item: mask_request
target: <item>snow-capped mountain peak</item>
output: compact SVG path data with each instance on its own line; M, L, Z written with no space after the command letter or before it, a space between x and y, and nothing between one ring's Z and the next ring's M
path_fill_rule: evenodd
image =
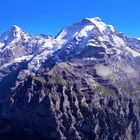
M11 27L7 32L2 35L5 36L3 35L7 36L5 35L9 36L12 36L14 38L20 37L20 34L23 32L21 28L15 25L11 26Z
M113 32L115 32L115 30L113 26L112 25L108 25L103 22L99 17L94 17L96 18L84 18L82 21L82 23L88 24L92 24L96 26L101 32L106 32L107 29L108 31L108 29L112 31Z
M102 20L98 17L94 17L96 18L85 18L82 20L83 24L85 21L85 23L89 23L102 22Z
M43 34L32 36L31 36L25 32L19 27L15 25L13 25L9 30L0 36L0 55L1 59L0 64L0 69L3 68L5 68L15 64L15 63L19 63L25 61L30 61L28 65L28 71L31 72L33 71L34 72L38 69L43 61L55 51L60 47L59 43L52 37L48 35L43 35Z
M72 50L71 44L76 44L72 46L74 47L72 48L78 48L83 49L87 46L91 46L95 47L96 46L105 48L107 50L106 48L112 48L113 46L117 49L118 48L125 47L126 45L123 39L117 35L117 33L112 25L109 25L103 22L100 18L96 17L94 18L85 18L80 22L74 24L65 28L60 32L56 38L56 40L60 42L64 48L71 48ZM79 54L80 53L78 49L77 51L79 52L75 52ZM110 44L110 47L107 45Z
M12 31L21 31L21 28L20 27L16 25L12 25L10 29Z
M80 38L91 35L96 32L103 36L106 35L104 36L112 34L116 32L113 26L111 25L105 24L100 18L96 17L94 18L84 18L81 22L75 23L72 25L64 28L56 37L56 39L60 42L61 40L62 44L67 42L68 41L69 41L76 37L76 36L80 36ZM106 37L105 38L106 40Z
M12 27L6 32L0 36L0 44L1 48L3 46L5 46L18 41L24 39L22 40L27 40L29 36L28 34L23 31L22 30L21 28L15 25L12 25L14 26L10 26Z

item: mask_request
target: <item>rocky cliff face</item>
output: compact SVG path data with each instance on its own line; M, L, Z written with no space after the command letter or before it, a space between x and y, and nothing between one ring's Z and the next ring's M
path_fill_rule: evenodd
M139 140L140 134L140 85L139 87L140 67L140 40L126 37L124 35L117 33L113 27L104 23L98 18L86 19L63 29L51 42L55 42L50 49L50 55L45 55L49 52L46 48L50 43L45 36L46 47L42 52L45 56L43 55L43 61L39 61L39 65L34 64L32 60L41 60L42 56L37 51L32 59L24 60L17 63L14 62L10 67L12 69L6 77L2 78L0 93L3 97L0 102L0 139L25 139L60 140L92 140ZM36 70L30 68L31 63L33 68L39 66ZM4 89L7 82L9 86ZM40 40L40 35L37 39ZM54 50L51 48L57 48Z

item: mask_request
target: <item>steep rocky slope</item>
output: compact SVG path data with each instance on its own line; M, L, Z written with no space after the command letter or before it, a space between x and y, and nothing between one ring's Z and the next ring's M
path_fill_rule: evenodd
M0 103L0 139L8 139L10 138L16 140L22 139L59 140L109 140L139 140L140 134L140 85L139 87L140 81L140 40L133 38L129 38L115 31L114 27L105 24L98 18L87 18L79 22L65 28L54 38L51 38L51 42L56 42L56 47L54 43L50 49L50 55L46 55L49 51L47 47L41 52L45 54L43 61L39 61L39 65L31 62L41 59L38 49L35 49L35 54L33 58L25 61L15 62L10 66L13 70L4 78L2 78L2 84L0 84L0 94L5 97ZM50 45L49 40L45 38L46 46ZM42 41L42 37L34 37L34 40L41 39ZM29 67L32 63L33 68L39 67L34 70ZM9 83L5 90L4 87L6 82ZM39 48L37 44L35 48ZM41 49L44 47L39 47Z

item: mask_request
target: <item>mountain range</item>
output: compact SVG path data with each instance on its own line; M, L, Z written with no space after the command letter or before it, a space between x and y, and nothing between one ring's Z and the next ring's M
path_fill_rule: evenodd
M55 37L43 34L32 36L25 32L19 27L14 25L6 32L0 36L0 139L25 140L109 140L139 140L140 136L140 52L140 39L127 37L122 33L117 32L113 26L104 23L100 18L97 17L93 18L86 18L79 22L73 24L62 29Z

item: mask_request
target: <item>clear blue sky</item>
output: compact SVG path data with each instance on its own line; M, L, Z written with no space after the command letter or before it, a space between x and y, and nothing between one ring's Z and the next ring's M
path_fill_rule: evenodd
M117 31L122 32L127 35L133 37L140 37L140 0L1 0L0 5L0 33L1 33L7 30L10 26L14 24L19 26L31 34L38 34L40 33L56 35L63 27L71 24L80 20L85 17L93 17L97 16L101 18L104 22L114 25L117 30Z

